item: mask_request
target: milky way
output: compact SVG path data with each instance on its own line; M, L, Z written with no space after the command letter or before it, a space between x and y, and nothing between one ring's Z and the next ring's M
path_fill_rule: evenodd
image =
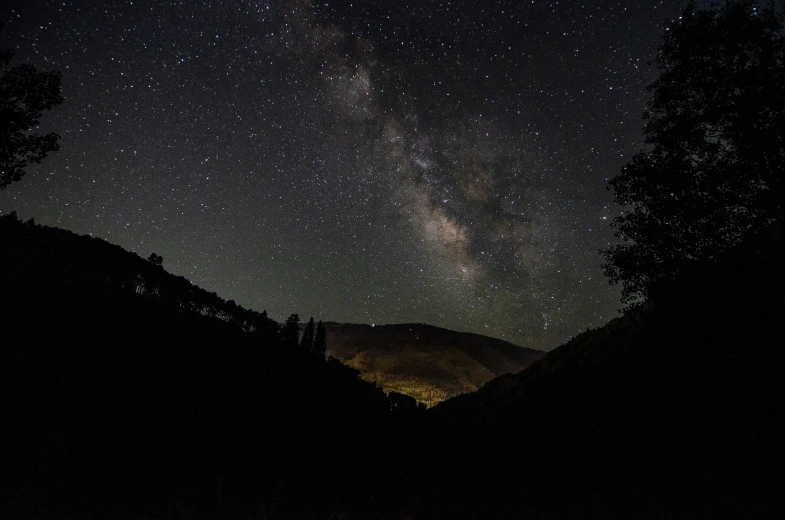
M44 117L47 127L62 133L61 150L0 194L0 212L17 211L22 217L104 238L147 257L153 251L163 256L165 268L227 298L282 319L293 312L326 320L368 323L421 322L500 337L522 345L550 349L589 326L599 326L617 315L619 292L601 275L599 250L613 240L607 221L620 210L611 205L606 183L641 145L641 117L654 71L649 65L667 21L678 15L682 1L519 2L515 1L287 2L4 2L0 45L16 50L17 59L62 72L65 104Z

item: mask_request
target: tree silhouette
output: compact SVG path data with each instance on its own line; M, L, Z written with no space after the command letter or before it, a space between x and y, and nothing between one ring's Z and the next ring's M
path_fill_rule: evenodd
M417 401L412 397L398 392L392 391L387 394L390 402L390 406L392 410L403 412L417 410L418 408Z
M305 327L303 331L302 337L300 343L301 348L307 351L312 351L314 344L314 332L315 326L313 317L311 317Z
M162 266L163 260L162 256L155 254L157 253L153 253L148 257L147 261L151 264L157 266Z
M20 180L25 173L24 169L31 163L39 163L51 152L59 149L58 141L59 135L53 132L41 135L32 132L39 124L39 120L44 110L49 110L62 103L60 88L61 77L59 72L38 72L34 65L26 64L10 67L13 56L13 50L0 51L0 191L13 182Z
M320 319L317 326L316 332L313 344L313 350L316 354L322 358L324 358L326 353L326 330L324 325Z
M697 11L693 1L667 31L656 61L661 76L648 89L653 93L644 117L647 150L639 152L609 184L615 199L625 210L611 222L622 243L605 250L604 271L612 283L622 283L622 297L630 306L646 297L652 284L672 277L686 261L712 260L727 247L739 243L745 235L782 218L782 172L785 167L785 77L783 23L772 8L761 8L747 0L730 0L721 6Z
M279 338L281 345L285 347L295 347L298 345L299 333L299 315L295 313L289 316L280 331Z

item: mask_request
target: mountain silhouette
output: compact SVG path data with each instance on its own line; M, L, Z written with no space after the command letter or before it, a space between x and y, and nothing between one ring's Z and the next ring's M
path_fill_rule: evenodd
M248 518L251 513L277 518L304 518L316 509L327 514L335 508L358 507L372 491L384 487L376 440L365 435L365 427L387 431L392 407L381 390L359 379L357 371L304 349L283 345L276 321L226 300L164 270L165 259L153 253L148 260L102 240L19 220L14 214L0 216L0 443L10 449L0 450L0 517L25 518L112 518L165 517L173 507L188 518ZM356 472L355 460L362 460L370 474Z
M206 291L164 270L165 260L154 253L146 259L98 239L7 217L0 217L0 411L2 416L0 466L0 516L19 518L397 518L404 514L419 519L776 517L778 489L771 476L781 467L782 317L785 313L785 272L781 269L782 228L774 226L710 263L684 267L676 281L654 288L648 301L599 329L587 331L547 354L519 348L500 340L418 324L376 326L327 323L329 359L292 341L273 320ZM424 412L404 392L434 407ZM448 391L459 395L437 403Z
M600 328L584 332L541 358L522 372L498 377L474 393L458 396L433 407L417 436L442 440L429 446L427 464L418 468L425 483L442 482L435 518L496 517L499 510L518 511L521 517L696 518L768 518L778 509L770 499L778 494L769 475L782 465L778 423L782 413L782 318L785 314L785 276L781 267L782 228L775 225L711 262L684 266L676 280L656 286L647 302ZM461 474L460 484L452 477Z

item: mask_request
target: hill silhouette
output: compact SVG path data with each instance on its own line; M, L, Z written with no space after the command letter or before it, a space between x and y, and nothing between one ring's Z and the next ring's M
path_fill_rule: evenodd
M499 376L472 393L458 395L423 413L392 392L390 402L379 387L361 380L357 370L286 343L281 326L262 314L244 309L165 271L157 255L147 260L97 239L19 221L12 215L0 218L0 324L4 348L0 349L0 398L2 457L0 513L33 518L111 517L188 518L403 518L459 518L666 517L772 517L778 509L772 473L782 464L778 424L782 414L781 319L785 312L785 278L778 260L784 233L776 226L729 251L718 261L686 268L674 282L655 287L648 302L597 330L587 331L516 373ZM454 359L471 358L466 379L508 368L526 352L506 344L423 325L367 326L328 324L328 347L349 359L368 359L384 367L384 346L429 357L452 348ZM411 344L411 334L430 340Z
M284 518L298 518L364 503L372 489L383 489L371 470L384 455L367 452L376 441L364 433L371 423L384 430L391 406L381 390L359 379L356 370L279 342L276 323L262 314L244 309L163 270L159 262L147 261L105 241L20 221L13 214L0 217L0 328L2 336L0 363L2 434L0 517L4 511L39 518L92 514L101 517L144 513L155 517L180 515L245 518L252 514Z
M432 452L424 480L448 483L449 475L463 468L461 482L451 481L433 494L442 497L435 518L465 517L518 518L510 513L553 516L656 517L768 517L777 509L774 486L768 475L782 464L777 423L783 412L782 339L781 319L785 314L785 281L778 256L784 241L781 227L773 227L726 253L719 261L686 267L674 282L657 286L646 304L598 329L587 331L548 354L521 373L494 379L476 393L458 396L433 408L428 434L446 440ZM461 454L459 467L455 462L458 449ZM448 500L444 496L465 498Z
M387 392L395 391L412 397L428 406L432 406L451 397L476 390L488 381L503 374L519 372L544 355L542 351L520 347L504 341L476 334L457 332L425 324L366 325L328 322L326 326L328 338L328 353L348 365L360 371L362 378L377 384Z

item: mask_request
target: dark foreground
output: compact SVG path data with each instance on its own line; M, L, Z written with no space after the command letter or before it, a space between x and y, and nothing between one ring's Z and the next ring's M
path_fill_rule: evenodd
M360 380L355 371L299 346L272 320L207 293L151 263L102 241L4 218L0 222L0 414L1 518L305 518L619 518L772 517L780 506L773 478L781 467L782 319L785 314L785 285L778 255L783 235L777 228L751 240L718 263L684 272L678 282L661 288L646 305L599 329L585 332L519 374L499 377L476 393L452 399L426 412L399 400L394 408L382 391Z

